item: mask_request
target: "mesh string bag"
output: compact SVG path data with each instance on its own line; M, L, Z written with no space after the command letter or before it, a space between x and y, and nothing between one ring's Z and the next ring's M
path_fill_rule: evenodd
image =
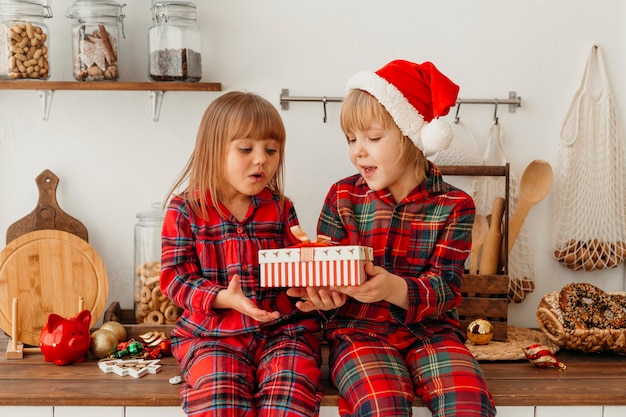
M471 132L461 121L457 119L452 124L454 138L448 148L433 155L430 159L437 165L483 165L483 158L478 150L474 136ZM463 135L458 135L458 130L453 127L461 127L467 134L467 139L463 139Z
M623 262L626 252L626 206L624 158L625 154L615 102L611 93L600 48L594 45L588 57L581 84L574 97L562 126L552 193L552 236L555 258L570 269L589 271L616 267Z
M479 166L486 165L483 156L479 152L475 138L471 130L457 118L452 124L454 139L448 148L433 155L430 159L437 165L470 166ZM489 177L481 176L473 176L471 177L459 177L451 180L455 185L462 189L467 191L473 198L473 191L481 187L480 183L487 181Z
M532 221L527 217L513 246L508 258L508 269L509 281L508 298L509 302L520 303L534 290L534 251L531 243ZM505 177L484 177L479 181L475 181L472 195L475 202L477 213L487 216L491 212L494 199L498 197L505 197ZM499 123L496 119L489 130L488 140L483 159L486 165L504 165L509 162L504 149L504 133ZM516 175L510 169L509 174L509 208L507 215L509 221L519 202L519 182Z

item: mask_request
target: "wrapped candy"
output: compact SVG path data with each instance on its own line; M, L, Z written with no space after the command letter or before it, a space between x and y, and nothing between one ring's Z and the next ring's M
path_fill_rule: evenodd
M551 367L558 368L561 370L566 370L566 365L558 360L552 352L546 347L542 345L538 344L534 344L529 346L522 348L524 352L527 359L536 366L543 368L547 368Z

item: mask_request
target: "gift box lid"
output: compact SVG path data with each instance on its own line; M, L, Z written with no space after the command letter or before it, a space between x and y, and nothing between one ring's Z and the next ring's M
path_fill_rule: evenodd
M259 251L259 264L272 263L281 263L310 261L325 261L348 260L365 260L369 261L373 260L373 249L369 247L357 245L328 245L324 246L305 246L291 247L280 249L268 249Z

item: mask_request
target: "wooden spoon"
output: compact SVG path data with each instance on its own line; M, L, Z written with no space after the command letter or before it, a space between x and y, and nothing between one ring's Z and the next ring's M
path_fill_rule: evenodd
M531 208L542 200L546 196L550 189L553 178L553 172L549 163L543 160L533 160L525 169L521 177L519 187L519 202L515 211L510 218L508 236L508 253L510 253L522 227L524 221Z
M475 214L475 220L473 225L472 234L472 245L470 253L470 274L478 274L478 260L479 252L484 242L487 233L489 229L489 224L486 217L480 214Z

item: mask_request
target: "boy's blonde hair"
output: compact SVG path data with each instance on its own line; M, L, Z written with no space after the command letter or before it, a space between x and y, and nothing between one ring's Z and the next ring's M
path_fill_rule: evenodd
M214 206L219 210L219 203L225 182L225 161L229 144L232 140L244 138L259 139L273 139L279 142L279 164L274 176L266 187L280 196L281 203L285 201L284 190L284 154L286 135L284 124L276 108L268 101L256 94L236 91L224 94L213 101L206 109L201 120L194 149L182 173L168 193L168 199L180 189L179 195L187 201L192 211L199 216L208 217L208 205L204 197L209 191Z
M351 89L343 101L340 117L340 124L347 138L350 132L358 130L366 130L371 128L372 122L379 122L385 130L397 130L403 137L401 144L398 162L406 166L410 166L415 164L416 174L421 179L421 173L428 172L428 163L424 155L414 144L412 140L402 133L390 114L378 100L373 96L365 91L358 89Z

